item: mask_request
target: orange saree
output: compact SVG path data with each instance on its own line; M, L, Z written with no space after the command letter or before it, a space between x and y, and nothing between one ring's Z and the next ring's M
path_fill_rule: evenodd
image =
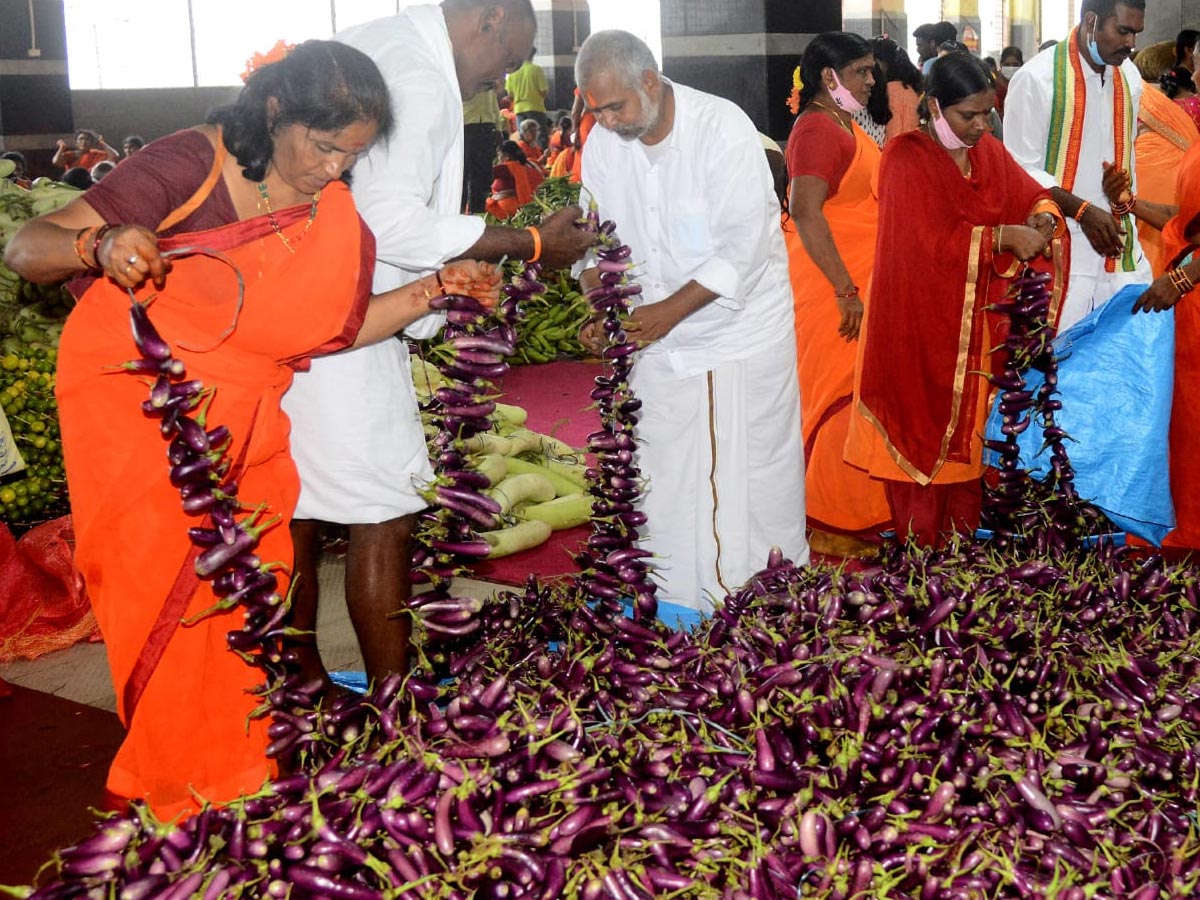
M1181 299L1175 307L1175 386L1169 435L1170 483L1178 525L1163 542L1166 546L1200 548L1200 397L1195 388L1200 381L1200 296L1195 291ZM1196 252L1200 244L1200 145L1196 144L1185 155L1180 168L1177 191L1180 206L1179 213L1169 221L1163 231L1164 255L1167 267L1177 265Z
M1139 133L1135 140L1135 152L1138 196L1146 201L1173 206L1177 205L1176 187L1183 158L1192 145L1200 141L1200 132L1186 111L1155 87L1149 84L1142 91L1139 112ZM1163 237L1157 229L1140 220L1137 225L1140 242L1156 278L1164 273L1170 258L1164 258Z
M178 491L169 483L166 446L156 422L140 411L148 389L143 379L110 368L138 356L130 334L128 293L103 278L88 289L69 318L61 339L57 388L65 460L77 539L76 558L106 643L120 717L129 732L111 767L107 789L118 798L145 798L158 816L169 817L198 806L197 796L220 803L257 790L274 769L265 754L267 719L247 722L262 676L226 648L226 633L241 627L242 614L236 610L168 629L164 639L147 642L170 594L187 598L181 619L213 607L217 597L190 569L187 529L206 520L182 512ZM287 525L300 488L288 446L289 424L279 405L294 370L314 354L348 347L362 322L370 292L374 240L358 217L347 186L337 181L325 188L310 228L301 241L310 206L281 210L276 219L297 252L290 253L265 216L160 241L160 247L201 247L221 251L245 279L245 300L231 335L221 338L235 316L236 280L228 264L206 256L180 256L149 309L152 321L186 366L188 376L216 389L207 421L228 426L233 436L230 458L243 460L239 496L248 506L264 503L284 520L263 535L258 553L265 560L290 564L292 553ZM138 293L144 301L155 291L149 284ZM157 642L157 663L146 664Z
M857 343L847 341L837 333L841 319L833 288L806 251L790 219L783 225L793 292L806 471L806 509L810 527L832 534L872 539L887 527L890 517L882 487L865 472L843 461L843 452L851 410ZM865 301L874 263L878 206L875 183L880 157L878 146L856 125L854 157L839 184L821 208L839 254ZM800 119L788 145L789 164L800 153L821 153L823 148L792 144L802 132ZM795 177L798 169L793 164L790 176Z

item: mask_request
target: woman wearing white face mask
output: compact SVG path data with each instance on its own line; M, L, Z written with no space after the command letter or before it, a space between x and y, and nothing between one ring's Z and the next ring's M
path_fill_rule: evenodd
M1008 83L1016 72L1023 64L1023 54L1020 48L1016 46L1009 46L1004 48L1001 54L999 72L995 80L996 88L996 110L1002 117L1004 110L1004 100L1007 93Z
M949 530L971 534L980 520L983 423L987 412L989 387L983 374L995 361L988 351L998 343L987 307L1006 291L1009 281L1028 261L1053 270L1062 253L1043 256L1051 241L1065 232L1062 216L1047 194L1015 161L990 133L989 116L995 98L991 75L978 59L956 52L936 61L927 80L925 125L894 140L884 153L880 171L880 208L875 270L869 305L860 340L859 375L845 458L867 470L884 485L899 539L911 536L924 545L938 545ZM1056 270L1055 295L1061 297L1062 273Z
M876 183L881 150L850 117L867 102L874 79L874 61L869 44L856 34L834 32L818 35L807 47L800 70L799 115L789 139L787 151L791 218L784 225L793 289L806 466L806 502L812 551L846 556L869 552L868 541L889 525L887 507L881 486L842 460L853 382L857 339L873 262L878 209Z

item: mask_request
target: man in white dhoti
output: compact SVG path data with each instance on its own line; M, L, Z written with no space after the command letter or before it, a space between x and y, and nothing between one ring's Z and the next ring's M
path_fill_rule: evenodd
M1130 58L1144 21L1144 0L1084 0L1080 25L1072 30L1068 39L1040 53L1013 74L1005 99L1004 146L1035 180L1051 190L1051 196L1067 217L1071 243L1069 279L1058 328L1062 332L1129 284L1151 283L1152 274L1129 209L1110 207L1103 188L1105 166L1116 166L1128 173L1136 186L1133 149L1143 80Z
M646 44L624 31L601 31L587 38L576 61L576 80L586 105L598 117L583 159L583 184L640 263L634 271L643 291L627 329L642 345L630 383L643 404L638 429L640 463L649 481L642 507L648 518L645 546L654 551L663 600L707 610L764 565L773 544L799 564L808 562L804 506L804 473L791 292L785 247L778 224L779 206L758 133L748 117L732 102L673 83L661 75ZM595 349L604 342L598 326L587 326L580 337Z
M494 86L529 56L537 26L530 0L446 0L442 3L409 7L396 16L365 23L334 36L372 56L389 85L397 124L389 139L379 142L353 169L355 204L376 238L375 291L389 290L435 270L451 258L540 260L551 268L572 264L590 247L590 237L573 225L582 212L577 208L561 210L535 230L486 226L480 217L461 215L463 168L463 100ZM426 506L418 488L432 477L404 342L397 340L314 360L310 373L299 373L283 404L293 423L292 450L303 483L292 531L296 549L295 628L315 630L320 522L350 525L346 567L346 598L369 677L407 669L410 619L390 616L408 603L410 541L417 513ZM307 675L326 677L314 644L300 642L296 648ZM442 327L444 315L427 316L407 331L416 338L430 337Z

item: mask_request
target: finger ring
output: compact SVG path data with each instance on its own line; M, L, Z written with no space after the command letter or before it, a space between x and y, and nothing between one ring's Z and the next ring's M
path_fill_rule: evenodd
M129 257L127 261L130 266L135 265L139 260L138 254L134 253Z
M126 275L128 275L130 271L132 266L128 265L124 268L123 273Z

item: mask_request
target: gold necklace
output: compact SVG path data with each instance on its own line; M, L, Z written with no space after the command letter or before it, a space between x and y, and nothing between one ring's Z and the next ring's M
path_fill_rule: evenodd
M815 99L811 101L812 104L828 111L837 122L849 133L853 136L853 129L850 124L842 120L840 115L840 111L826 105Z
M270 203L269 190L265 181L257 183L257 188L268 215L268 220L274 231L283 243L286 249L293 254L297 253L292 242L282 231ZM294 240L294 244L299 244L307 234L316 218L321 191L319 189L312 197L309 215L303 231Z

